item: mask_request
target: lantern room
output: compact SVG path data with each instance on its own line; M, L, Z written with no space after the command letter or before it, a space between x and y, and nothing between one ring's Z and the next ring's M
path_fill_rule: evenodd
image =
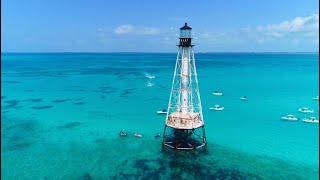
M180 41L178 46L183 47L188 47L192 46L191 43L191 30L192 28L187 25L187 24L186 22L184 26L180 28Z

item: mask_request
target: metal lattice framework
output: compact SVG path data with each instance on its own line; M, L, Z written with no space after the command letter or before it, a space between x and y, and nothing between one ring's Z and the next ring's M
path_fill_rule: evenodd
M166 123L163 135L163 144L165 147L169 147L173 149L182 150L196 149L206 146L206 141L203 116L197 76L197 72L195 62L194 53L192 47L190 44L186 46L179 46L179 48L173 78L166 119Z
M181 129L192 129L200 127L204 125L201 102L198 83L197 77L197 73L195 63L194 53L192 47L179 47L179 49L176 61L175 69L173 77L172 86L170 95L166 120L166 124L171 127ZM189 126L185 127L182 124L180 128L178 124L174 125L170 122L170 115L176 115L181 113L181 118L185 117L186 118L190 117ZM191 119L194 115L196 119Z
M193 47L191 43L191 28L185 23L184 27L180 28L180 41L173 78L168 106L165 126L163 136L163 145L170 148L183 150L200 148L206 146L206 141L203 116L197 76Z

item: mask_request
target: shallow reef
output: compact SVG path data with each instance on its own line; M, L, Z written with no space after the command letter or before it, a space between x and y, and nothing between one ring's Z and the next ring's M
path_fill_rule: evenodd
M19 100L6 100L5 103L7 105L1 106L5 109L8 109L16 108L20 107L18 106L20 102Z
M3 143L2 145L5 146L1 149L7 151L18 151L23 150L30 147L35 144L36 144L39 139L39 134L40 132L38 122L34 120L24 120L16 122L11 121L5 118L8 118L6 117L2 118L4 119L1 123L1 131L2 129L1 135Z

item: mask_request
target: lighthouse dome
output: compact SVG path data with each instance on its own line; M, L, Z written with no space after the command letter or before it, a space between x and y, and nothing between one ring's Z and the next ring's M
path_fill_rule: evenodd
M184 26L180 28L180 38L191 38L191 30L192 28L187 25L187 24L186 22Z

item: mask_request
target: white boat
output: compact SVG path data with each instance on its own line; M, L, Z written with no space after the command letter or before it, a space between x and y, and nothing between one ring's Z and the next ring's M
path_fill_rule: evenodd
M147 73L146 72L145 77L147 77L149 79L154 79L156 77L153 75L151 75Z
M299 119L294 115L288 114L290 115L287 115L280 118L283 120L292 121L296 121Z
M240 100L247 101L248 100L247 96L244 96L240 97Z
M319 123L319 120L315 117L311 117L309 118L305 118L301 121L308 123Z
M224 94L220 91L214 91L212 94L216 96L222 96Z
M301 107L303 108L299 108L298 111L302 113L313 113L314 111L306 107Z
M135 133L134 136L138 138L141 138L143 136L141 134L137 133Z
M167 110L163 109L161 110L159 110L155 113L160 114L167 114Z
M224 110L224 107L219 105L214 105L214 107L210 107L209 109L211 110L220 111Z
M150 82L149 81L146 85L147 87L151 87L155 85L154 84Z
M319 100L319 96L317 96L312 99L314 100Z

